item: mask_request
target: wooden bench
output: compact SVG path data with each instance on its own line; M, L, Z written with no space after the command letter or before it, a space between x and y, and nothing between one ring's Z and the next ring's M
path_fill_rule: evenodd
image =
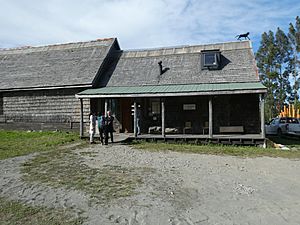
M242 126L220 126L219 128L219 132L222 133L243 133L244 131L244 127Z

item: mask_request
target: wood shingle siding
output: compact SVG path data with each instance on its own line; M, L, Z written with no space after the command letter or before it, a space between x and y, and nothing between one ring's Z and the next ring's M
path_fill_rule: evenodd
M5 116L7 122L22 122L45 123L62 123L79 122L80 118L80 108L79 101L73 97L77 91L78 93L78 89L62 89L60 90L34 91L18 92L8 92L3 94L3 113ZM88 116L90 108L89 100L84 100L84 110L85 120L88 121Z

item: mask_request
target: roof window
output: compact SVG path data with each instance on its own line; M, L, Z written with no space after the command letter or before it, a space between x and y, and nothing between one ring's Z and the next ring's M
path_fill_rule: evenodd
M211 51L202 51L201 57L202 65L202 69L209 69L207 70L214 69L219 69L220 67L220 51L218 50L215 50Z

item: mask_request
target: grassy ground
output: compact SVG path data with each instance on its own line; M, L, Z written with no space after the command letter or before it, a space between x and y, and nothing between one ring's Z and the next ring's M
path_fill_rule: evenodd
M143 149L155 151L172 151L192 153L208 154L223 155L228 155L246 157L257 157L266 156L273 157L296 158L300 158L300 149L286 150L281 150L273 148L267 148L265 149L257 147L240 146L212 145L213 144L205 145L178 144L161 143L145 142L132 142L132 146L138 149Z
M21 203L15 201L11 201L0 197L0 224L5 225L14 225L18 224L27 225L39 225L43 224L52 225L73 225L82 224L83 220L80 218L75 219L70 216L68 212L62 209L60 210L34 206L28 206Z
M47 150L54 149L58 146L68 143L76 141L80 141L78 133L54 132L37 132L15 131L8 131L0 130L0 160L2 159L24 155L35 152L43 151Z
M101 204L116 198L125 197L132 195L135 189L142 181L139 174L144 171L139 171L139 169L132 170L120 167L109 166L99 169L91 168L81 162L80 155L77 155L70 150L62 150L58 151L52 151L41 153L33 159L26 162L23 166L22 172L24 173L23 179L28 182L40 182L55 187L63 187L69 189L80 190L90 195L92 199Z

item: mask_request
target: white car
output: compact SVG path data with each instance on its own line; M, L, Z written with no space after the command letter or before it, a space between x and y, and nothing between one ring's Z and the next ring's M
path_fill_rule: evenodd
M286 119L282 118L275 118L271 120L270 123L266 124L265 129L266 134L269 135L276 135L281 136L279 135L286 134L287 132Z
M291 118L291 119L288 124L287 129L287 134L295 136L299 136L300 138L300 119L298 118Z
M300 136L300 123L299 119L295 118L287 117L283 117L279 118L276 118L272 119L270 123L269 123L265 126L265 130L267 135L276 135L280 136L283 134L287 134L291 135Z

